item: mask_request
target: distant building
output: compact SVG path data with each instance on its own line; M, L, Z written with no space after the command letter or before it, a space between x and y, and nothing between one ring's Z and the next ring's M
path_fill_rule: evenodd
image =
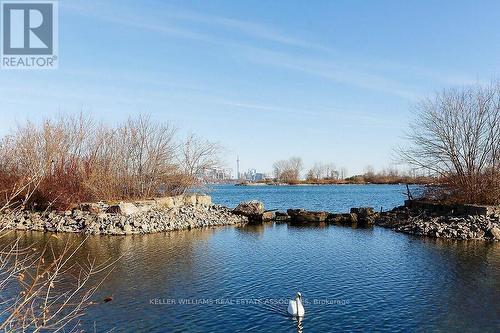
M241 175L241 177L243 180L250 181L260 181L268 178L268 175L264 173L258 172L257 173L256 169L249 169L249 170Z
M232 174L233 170L229 168L215 168L211 169L206 169L203 175L203 178L208 181L216 181L229 180L232 178Z

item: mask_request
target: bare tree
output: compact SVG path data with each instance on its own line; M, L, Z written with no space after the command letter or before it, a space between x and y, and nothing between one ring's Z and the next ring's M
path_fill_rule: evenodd
M308 171L307 178L313 180L319 180L328 178L329 179L337 179L338 177L338 171L336 171L336 166L332 163L328 163L316 162L310 170Z
M273 165L273 171L275 179L280 180L282 174L286 167L287 161L285 160L278 160L280 161L276 161Z
M77 244L67 242L61 251L54 249L50 242L39 252L34 246L20 247L19 237L0 248L0 291L3 297L0 301L0 330L11 332L21 332L62 331L75 332L80 331L78 324L86 309L93 304L92 298L105 277L111 273L113 262L107 262L100 264L88 258L84 261L71 261L84 242ZM12 289L19 292L11 293ZM0 238L6 237L4 233Z
M274 163L273 166L275 178L279 181L287 182L291 183L296 182L300 179L300 174L303 168L303 163L301 158L297 157L293 157L287 160L281 160Z
M120 149L119 159L113 162L121 167L122 174L129 176L126 180L127 188L124 190L129 191L129 196L134 197L148 197L156 194L158 187L162 185L166 180L165 176L168 176L175 172L177 167L175 163L176 153L175 132L175 128L168 123L163 123L153 122L149 116L140 116L135 119L129 118L126 124L118 128L118 133L117 140L122 140L123 144L117 145Z
M372 165L367 165L364 169L364 175L368 177L373 177L375 175L375 171Z
M37 176L35 176L23 183L19 183L0 209L0 330L6 332L44 332L51 331L80 332L79 322L88 307L94 305L93 297L96 291L107 276L112 272L115 261L109 260L99 264L88 257L84 259L76 260L76 255L86 240L77 243L64 242L61 250L59 246L63 241L54 234L41 250L35 244L21 245L21 236L16 236L10 231L4 230L5 218L4 211L11 208L11 201L17 200L19 193L25 192L27 188L37 187Z
M437 94L432 98L425 99L416 106L416 118L410 125L410 130L408 134L409 145L399 149L400 155L404 161L417 168L431 171L443 179L444 183L440 188L439 194L441 198L462 202L479 203L498 203L500 199L500 99L500 88L498 83L487 86L476 86L459 89L450 89Z
M202 178L208 170L216 168L221 165L220 158L221 146L216 143L201 139L195 135L190 134L181 145L181 148L179 164L186 175L196 178Z
M317 180L316 175L313 168L312 168L308 170L306 174L306 180L311 181L313 181Z
M148 116L131 117L124 123L111 127L93 121L91 117L80 114L76 116L62 116L54 120L47 120L37 125L29 122L19 127L12 134L0 139L0 204L4 203L13 185L40 173L42 179L31 196L31 205L50 206L60 209L70 208L74 203L85 201L146 198L159 195L182 193L188 187L194 184L206 170L216 167L219 163L220 146L192 135L181 143L176 136L176 129L167 122L155 122ZM30 192L27 187L19 196L20 198Z
M329 171L328 166L323 163L318 162L316 163L315 163L312 169L314 174L314 178L318 180L328 177L328 175Z

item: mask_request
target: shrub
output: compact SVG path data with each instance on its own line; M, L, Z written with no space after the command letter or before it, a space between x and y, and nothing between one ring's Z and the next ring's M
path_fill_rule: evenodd
M206 168L217 166L219 146L190 136L186 141L179 141L176 137L176 129L168 123L153 122L150 117L144 116L129 119L124 123L112 128L95 122L92 118L81 115L76 117L61 117L55 120L46 120L41 124L27 123L0 141L0 192L3 198L11 197L15 182L24 182L31 177L36 178L36 186L29 187L17 194L15 202L27 204L32 207L43 208L50 206L60 209L66 209L75 204L85 201L131 199L140 199L160 195L179 194L200 181L200 176ZM31 190L29 200L23 200ZM188 142L190 149L185 149Z
M499 184L500 180L500 87L498 83L487 86L477 86L460 89L454 89L446 90L432 98L427 99L418 104L416 108L416 118L410 125L410 132L408 133L409 145L399 150L403 160L417 167L430 171L441 178L441 185L428 194L440 200L463 203L494 204L500 204Z

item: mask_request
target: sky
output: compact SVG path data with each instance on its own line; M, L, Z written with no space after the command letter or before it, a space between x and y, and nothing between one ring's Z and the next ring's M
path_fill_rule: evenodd
M395 165L393 149L402 142L415 105L418 101L446 88L488 82L497 77L500 67L500 1L334 1L326 0L304 1L186 1L118 0L114 1L60 0L59 5L59 66L58 70L28 71L0 70L0 135L4 135L28 119L37 121L60 114L85 113L111 124L121 122L131 115L148 114L155 120L174 123L182 135L193 133L225 146L223 156L227 166L236 169L236 156L240 158L241 171L251 168L270 173L274 161L294 156L302 157L307 168L318 162L332 162L354 174L361 173L369 164L378 170Z

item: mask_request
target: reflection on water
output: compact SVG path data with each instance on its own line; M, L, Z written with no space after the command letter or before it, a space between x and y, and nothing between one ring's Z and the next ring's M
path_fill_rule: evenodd
M303 318L301 317L297 317L299 318L294 318L295 322L296 320L297 328L297 333L303 333L303 328L302 324Z
M343 330L370 331L447 331L452 330L493 332L497 328L500 299L500 243L413 238L384 229L360 230L333 226L321 228L300 228L283 225L269 225L184 231L142 236L113 237L109 236L93 236L86 240L76 259L94 257L101 261L121 257L114 272L104 284L96 298L101 300L111 294L114 301L92 307L82 324L91 331L95 320L97 330L165 332L177 331L202 332L214 331L291 332L310 332ZM32 232L16 232L7 237L20 236L25 245L34 241L41 245L49 240L57 246L68 239L77 240L83 239L81 235L63 234L58 242L48 234ZM298 290L302 291L307 316L301 321L286 315L287 300Z
M237 232L250 237L254 237L257 239L262 239L263 236L266 228L264 225L247 225L245 226L236 227L236 229L235 229Z

